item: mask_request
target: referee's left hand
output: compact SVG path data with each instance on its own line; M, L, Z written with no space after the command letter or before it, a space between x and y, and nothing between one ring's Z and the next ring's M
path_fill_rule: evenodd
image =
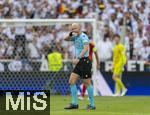
M75 66L79 61L79 59L73 59L72 62Z

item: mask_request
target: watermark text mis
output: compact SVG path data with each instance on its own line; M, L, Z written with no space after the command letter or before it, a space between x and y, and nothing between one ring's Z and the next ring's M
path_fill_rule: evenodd
M16 115L21 115L19 114L24 112L29 113L26 115L28 115L31 111L33 115L33 113L37 113L37 112L41 114L48 115L50 114L50 91L46 90L40 90L42 91L36 90L38 91L32 90L33 91L29 90L29 91L24 90L26 91L18 90L10 90L8 91L1 91L1 97L3 101L5 100L5 113L10 112L8 113L13 112L13 113L16 112ZM3 110L4 112L4 107ZM3 97L5 96L5 98Z

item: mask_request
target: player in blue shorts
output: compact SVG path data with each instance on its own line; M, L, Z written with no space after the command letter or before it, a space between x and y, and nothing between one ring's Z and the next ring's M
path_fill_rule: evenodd
M88 57L89 55L89 39L87 35L81 31L80 26L79 24L75 23L73 23L70 28L71 32L70 33L65 39L67 41L73 41L73 42L75 46L75 60L74 58L72 62L75 66L75 67L72 72L70 76L69 82L71 91L72 101L70 105L64 108L67 109L78 109L78 101L77 90L76 83L79 78L82 79L83 79L84 84L86 85L89 98L89 104L86 109L91 110L95 110L96 108L94 103L93 88L93 87L91 83L91 72L92 64Z

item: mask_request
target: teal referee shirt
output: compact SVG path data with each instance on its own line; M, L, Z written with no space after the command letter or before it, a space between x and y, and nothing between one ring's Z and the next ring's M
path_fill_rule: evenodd
M82 50L83 50L83 46L85 45L89 45L89 39L87 35L85 33L81 32L79 36L75 36L71 38L71 41L73 41L75 46L75 55L77 59L79 57ZM88 50L84 55L84 57L88 57L89 55L89 48Z

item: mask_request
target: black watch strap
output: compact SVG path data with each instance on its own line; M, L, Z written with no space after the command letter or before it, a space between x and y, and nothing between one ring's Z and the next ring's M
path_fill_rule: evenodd
M79 60L82 58L78 57Z

